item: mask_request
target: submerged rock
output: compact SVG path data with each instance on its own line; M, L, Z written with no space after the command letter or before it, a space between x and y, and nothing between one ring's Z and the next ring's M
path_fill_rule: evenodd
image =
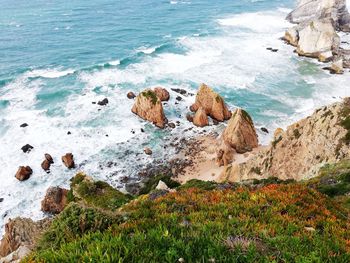
M135 104L134 104L132 108L132 112L137 115L143 119L151 122L160 128L164 128L165 124L165 117L161 101L157 96L155 92L149 89L140 93L136 98Z
M19 181L21 181L28 180L32 174L33 172L31 168L32 167L26 166L20 166L15 176Z
M63 156L62 157L62 161L66 167L70 169L75 168L75 164L74 160L73 155L72 153L67 153Z
M43 212L47 212L55 214L62 212L65 207L67 203L67 198L68 190L60 188L61 187L50 187L47 191L45 196L41 203L41 209Z

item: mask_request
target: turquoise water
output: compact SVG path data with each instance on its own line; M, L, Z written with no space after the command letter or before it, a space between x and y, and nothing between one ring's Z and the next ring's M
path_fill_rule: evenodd
M170 121L181 121L180 126L173 130L159 130L139 119L130 112L133 101L126 99L126 93L131 90L137 92L145 88L160 85L168 88L183 88L193 93L203 81L222 94L230 107L243 107L251 113L258 128L267 127L271 132L267 135L259 132L260 143L267 143L274 129L286 125L310 113L317 107L331 102L350 94L348 76L332 76L322 71L320 65L311 60L294 56L292 47L286 45L279 39L289 24L283 19L293 6L293 1L259 0L230 1L190 0L183 1L147 0L114 1L110 0L86 1L2 0L0 11L0 139L1 146L0 159L0 197L6 198L0 205L0 227L10 217L21 215L39 218L43 216L40 211L40 201L49 185L67 185L74 172L65 170L60 163L60 156L67 152L73 152L80 170L107 181L118 187L124 187L119 178L123 176L134 176L136 171L155 159L164 158L164 154L173 154L171 149L164 152L163 148L173 137L179 137L190 124L185 121L187 109L195 99L190 96L182 96L183 100L177 104L175 98L179 94L171 92L172 100L164 107ZM24 183L20 183L13 177L19 165L30 165L34 171L32 178ZM56 161L50 174L45 173L39 168L45 152L51 153ZM35 147L30 154L23 154L19 148L28 143ZM144 157L142 151L145 146L151 146L155 153L152 157ZM105 107L99 107L91 103L108 97L110 104ZM277 53L268 52L267 47L279 48ZM25 122L29 124L25 129L18 126ZM115 162L111 167L106 167L106 162Z

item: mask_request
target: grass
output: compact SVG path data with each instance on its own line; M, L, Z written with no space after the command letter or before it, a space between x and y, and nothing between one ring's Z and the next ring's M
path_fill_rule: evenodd
M219 189L215 183L194 180L179 188L177 192L169 193L152 200L143 196L123 206L117 211L124 216L118 218L113 222L107 220L108 224L96 228L94 222L100 222L95 214L90 217L88 231L81 232L79 225L80 212L74 208L73 213L65 210L54 225L55 229L60 230L57 235L67 235L66 227L73 228L73 238L64 237L54 242L55 246L40 247L24 261L27 262L177 262L181 257L187 262L350 262L350 223L347 217L341 216L339 210L344 214L348 213L332 199L303 184L270 184L259 188L241 187L234 189ZM55 228L55 224L67 226ZM309 232L306 228L315 230Z
M155 105L157 103L158 99L158 98L155 92L151 90L148 90L141 93L144 97L145 97L149 99L151 99L153 105Z

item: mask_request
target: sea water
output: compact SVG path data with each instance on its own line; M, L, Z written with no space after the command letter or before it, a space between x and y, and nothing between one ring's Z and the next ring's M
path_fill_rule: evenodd
M88 1L84 0L67 1L41 0L2 0L0 10L0 197L5 199L0 204L0 228L10 217L23 216L38 219L44 216L40 211L40 203L48 186L68 187L70 179L78 169L98 179L105 180L117 187L121 187L120 178L124 176L133 176L140 168L165 154L163 148L172 137L179 136L191 125L184 118L194 98L190 96L182 96L183 100L175 104L177 93L171 91L171 99L165 107L167 117L173 122L180 121L180 126L173 130L160 130L136 117L130 110L134 101L125 98L128 91L138 92L148 87L183 88L194 94L201 83L206 83L220 93L231 108L242 107L252 115L257 128L267 127L271 134L259 133L260 143L268 143L275 128L284 127L309 114L316 108L350 95L350 72L340 76L331 75L321 69L322 65L313 60L296 56L292 47L285 44L279 39L290 25L284 19L294 5L294 1L270 0L131 0L127 1L111 0ZM34 172L28 181L20 182L14 177L19 165L30 165ZM66 152L72 152L79 168L73 171L64 168L60 159ZM45 153L49 153L55 158L49 175L40 168ZM28 143L35 147L30 153L24 154L20 147ZM151 157L143 155L144 146L150 146L155 154ZM107 96L109 104L103 107L91 103L101 100ZM268 47L276 48L278 52L269 52ZM20 128L21 123L28 123L28 127Z

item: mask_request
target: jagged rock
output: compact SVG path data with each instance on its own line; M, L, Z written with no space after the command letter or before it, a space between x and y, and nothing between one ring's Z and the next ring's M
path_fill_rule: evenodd
M158 185L156 187L157 190L162 190L169 191L170 189L164 182L160 180L158 183Z
M155 92L151 90L148 89L140 93L136 98L135 104L134 105L132 109L132 112L140 117L145 120L149 121L153 123L158 127L160 128L164 128L165 122L165 117L161 101L157 96Z
M204 108L200 107L195 114L193 120L193 124L199 127L203 127L208 125L209 123L208 117Z
M154 87L154 91L157 97L162 101L168 101L170 97L170 95L168 91L164 88L160 87L156 87L155 89Z
M220 95L215 92L208 86L204 84L202 84L199 89L198 94L197 92L195 103L192 105L191 110L196 111L201 107L203 108L207 115L208 115L214 119L221 121L227 120L231 117L231 113L228 109L224 101Z
M33 172L31 168L32 167L26 166L20 166L15 176L19 181L21 181L28 180L32 174Z
M108 104L109 102L107 98L105 98L101 101L97 101L99 102L97 104L101 106L104 106Z
M67 203L67 198L68 190L60 188L61 187L50 187L47 191L45 196L41 203L41 209L43 212L47 212L51 213L56 214L60 213L65 207Z
M260 150L250 159L246 163L233 167L227 177L232 181L237 181L258 178L277 177L283 180L287 179L304 180L311 178L317 175L320 168L327 163L334 163L350 156L350 130L348 124L350 120L350 98L346 98L343 102L339 102L315 111L312 115L289 126L285 131L278 129L271 144L267 147ZM259 168L259 175L255 172Z
M130 91L130 92L127 93L127 98L130 99L134 99L136 97L135 93Z
M48 227L50 223L50 220L46 219L35 222L30 219L18 217L12 220L10 219L8 223L5 226L5 233L0 243L0 256L4 257L17 250L21 246L27 246L30 250L34 248L38 239L41 235Z
M17 250L11 253L5 257L1 258L0 259L0 263L19 263L21 260L22 259L27 256L31 253L31 249L30 249L26 246L20 246Z
M247 112L242 109L236 109L228 123L228 125L222 134L222 138L225 143L233 148L238 153L244 153L250 151L254 148L258 147L258 138L254 126L253 122L250 116Z
M309 21L309 23L299 31L299 39L297 47L297 52L299 55L317 58L321 61L327 61L331 60L333 56L332 51L338 49L340 40L331 21L330 20L318 21L320 20Z
M152 155L153 152L152 151L150 148L146 147L144 150L144 153L147 155Z
M62 157L62 161L66 167L70 169L75 168L75 164L74 160L73 155L72 153L67 153L63 156Z
M29 153L34 147L29 144L25 144L27 145L25 145L20 149L25 153Z
M283 39L289 43L291 45L297 47L299 39L298 27L292 27L286 31Z
M24 128L28 126L28 124L26 123L24 123L19 126L22 128Z
M348 11L346 5L346 0L299 0L296 8L289 14L288 13L287 19L292 23L296 23L298 24L307 22L311 20L329 19L334 21L337 30L345 31L349 31L349 27L350 19Z

